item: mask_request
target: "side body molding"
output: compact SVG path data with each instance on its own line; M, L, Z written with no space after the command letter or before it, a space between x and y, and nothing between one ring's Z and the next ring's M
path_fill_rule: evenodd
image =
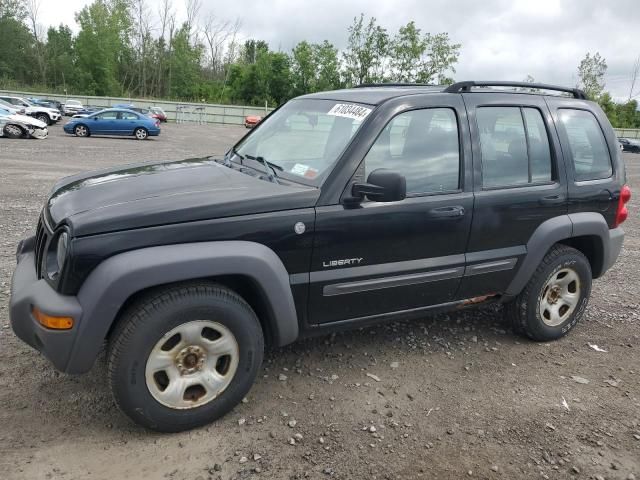
M269 327L274 336L275 343L280 346L293 342L298 336L298 321L289 281L289 275L278 256L270 249L258 243L243 241L221 241L171 245L146 248L123 253L105 260L88 277L77 296L83 311L78 327L75 341L66 371L70 373L81 373L90 369L119 310L131 295L143 289L174 282L224 275L241 275L250 278L259 289L270 311Z
M621 229L610 230L604 218L600 213L592 212L586 212L559 216L545 221L536 229L526 246L527 253L513 280L507 288L506 295L511 296L519 294L525 286L550 248L557 242L575 237L590 236L596 238L596 257L593 272L594 278L601 276L614 262L620 250L624 233ZM612 236L618 240L611 242Z

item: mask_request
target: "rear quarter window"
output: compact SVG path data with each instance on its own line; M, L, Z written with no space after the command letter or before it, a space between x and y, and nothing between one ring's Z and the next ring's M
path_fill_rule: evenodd
M569 109L559 109L560 126L566 137L569 149L569 155L573 163L576 181L596 180L608 178L613 174L611 159L605 138L599 123L593 113L585 110Z

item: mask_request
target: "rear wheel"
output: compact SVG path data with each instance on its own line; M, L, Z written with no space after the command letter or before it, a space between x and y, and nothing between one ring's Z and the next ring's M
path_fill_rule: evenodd
M158 431L173 432L205 425L227 413L246 395L254 381L263 358L264 341L261 326L251 307L233 291L211 283L195 283L163 289L142 298L130 307L120 320L111 340L108 358L108 372L115 401L122 411L139 424Z
M582 317L587 306L591 290L592 274L589 262L579 250L563 245L556 245L548 252L524 289L514 300L505 306L505 314L512 324L515 332L525 335L536 341L546 341L560 338L568 333Z
M74 134L78 137L88 137L90 134L88 127L82 124L80 124L74 127Z
M144 128L139 127L135 129L134 134L137 140L143 140L147 139L148 135L148 131Z
M36 119L46 124L47 125L51 125L51 123L52 123L50 118L47 114L43 113L40 113L36 115Z
M15 139L20 138L24 135L24 132L22 128L16 125L12 124L8 124L4 126L3 131L4 135L9 138Z

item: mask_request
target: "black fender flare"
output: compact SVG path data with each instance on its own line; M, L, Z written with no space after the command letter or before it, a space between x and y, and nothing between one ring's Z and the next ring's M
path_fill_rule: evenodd
M259 243L244 241L216 241L151 247L125 252L109 258L96 267L86 279L77 296L82 312L66 371L70 373L83 373L91 368L120 309L131 296L147 288L177 282L224 275L242 275L250 278L261 291L270 311L269 327L277 345L281 346L295 341L298 336L298 321L288 273L278 256L269 248Z
M594 212L582 212L555 217L547 220L537 227L526 245L527 253L515 276L507 288L505 294L509 297L519 294L524 288L546 254L553 245L564 240L568 240L574 237L593 236L598 239L598 251L602 258L597 264L602 265L601 269L593 271L594 277L599 277L616 259L620 248L613 248L610 244L611 231L602 214Z

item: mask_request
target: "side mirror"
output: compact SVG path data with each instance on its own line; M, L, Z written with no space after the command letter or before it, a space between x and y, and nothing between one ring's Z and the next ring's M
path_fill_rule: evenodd
M353 183L352 192L353 197L360 199L367 197L370 201L383 202L390 202L402 200L406 198L406 180L404 176L394 171L387 169L377 169L370 173L366 183Z

